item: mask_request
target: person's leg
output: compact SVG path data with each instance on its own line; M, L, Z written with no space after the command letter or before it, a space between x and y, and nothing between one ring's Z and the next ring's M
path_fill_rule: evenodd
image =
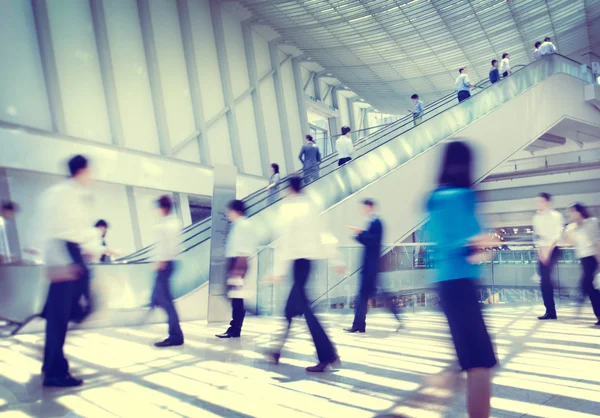
M163 282L163 296L164 294L163 308L167 314L168 318L169 334L169 339L176 342L183 342L184 337L180 326L178 314L174 304L170 287L170 281L175 267L173 262L169 262L166 269L163 272L161 279Z
M368 309L368 305L370 293L367 289L361 288L356 298L355 307L355 315L352 327L352 330L357 330L360 332L366 332L366 317Z
M240 336L246 311L244 304L244 299L238 298L233 298L232 301L232 321L230 322L230 326L231 334L235 336Z
M67 378L69 367L63 351L70 315L74 281L65 281L50 284L45 310L46 318L46 327L44 353L44 357L42 371L46 380Z
M488 368L475 368L467 370L467 407L469 418L488 418L490 415L490 404L492 392L492 371Z
M551 260L550 260L545 264L540 261L538 263L540 279L541 279L540 284L543 302L546 310L545 314L539 318L544 319L554 319L556 316L556 311L554 299L554 294L553 285L551 277L551 274L553 267Z
M583 271L582 282L582 289L588 296L592 305L593 311L599 322L600 320L600 291L594 287L594 280L596 271L598 267L598 263L595 256L583 258L581 261Z

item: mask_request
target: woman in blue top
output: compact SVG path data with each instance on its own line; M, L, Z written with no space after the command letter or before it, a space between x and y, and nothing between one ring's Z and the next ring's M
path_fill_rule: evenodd
M436 244L435 256L436 260L438 288L441 306L446 316L461 368L467 372L467 406L470 417L488 417L490 412L491 384L491 368L497 364L495 353L483 319L475 282L479 275L478 262L484 253L478 253L477 248L490 240L480 235L481 231L476 215L476 203L475 192L471 189L472 179L472 154L470 149L464 142L454 141L447 144L444 153L439 180L439 186L431 195L427 203L429 213L432 239Z

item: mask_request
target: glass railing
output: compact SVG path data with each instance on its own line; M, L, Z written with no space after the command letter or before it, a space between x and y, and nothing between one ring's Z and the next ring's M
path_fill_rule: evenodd
M566 73L588 82L593 82L593 77L590 69L571 59L555 53L515 71L510 77L492 85L487 81L482 82L472 97L459 104L454 93L426 106L422 123L416 127L410 115L379 130L356 145L352 161L339 168L335 154L324 159L317 169L301 173L305 185L311 185L306 190L307 195L322 208L328 208L418 155L550 76L556 73ZM288 193L288 183L283 181L276 187L269 190L260 190L244 199L248 209L248 215L252 217L259 232L258 240L262 243L270 239L272 219L281 201ZM187 228L183 235L184 247L188 250L209 239L211 222L209 218L200 223ZM148 247L122 260L130 262L147 259L150 252ZM267 207L275 210L265 211Z
M382 271L379 276L378 295L372 298L371 307L383 308L392 303L397 307L413 311L425 308L437 308L439 304L436 291L435 276L434 246L430 244L398 244L388 246L388 250L382 258ZM542 303L537 266L536 250L529 244L513 244L510 248L504 247L491 250L491 260L481 264L480 277L478 284L479 299L482 304ZM340 248L350 274L346 277L339 277L326 261L318 261L308 286L309 297L313 304L326 311L341 312L354 309L354 300L359 288L362 246ZM559 260L553 275L555 283L555 298L558 303L579 301L583 298L579 283L581 272L579 261L571 249L561 249ZM258 281L257 296L259 310L266 315L282 315L291 282L288 278L284 283L275 285ZM266 246L259 253L257 259L259 275L268 276L272 273L274 250Z

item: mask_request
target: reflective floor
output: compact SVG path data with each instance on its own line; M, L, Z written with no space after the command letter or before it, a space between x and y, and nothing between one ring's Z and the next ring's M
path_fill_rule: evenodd
M345 334L340 330L351 323L350 316L322 315L342 359L341 367L323 374L307 374L304 368L315 363L314 349L303 320L297 320L279 366L269 364L260 353L268 349L283 324L277 318L248 318L241 340L218 340L212 336L224 328L203 323L185 323L186 346L170 349L156 349L150 343L162 338L167 326L151 325L141 327L72 331L68 337L66 349L74 375L85 378L86 384L80 388L43 390L39 377L42 335L31 333L0 341L0 413L1 417L216 417L421 417L426 418L466 416L464 404L464 380L457 379L450 390L439 386L440 377L454 366L454 354L443 317L437 313L406 314L404 329L395 332L396 322L390 315L376 313L369 316L367 334ZM594 326L590 308L587 304L580 314L577 307L561 307L558 322L540 322L535 317L540 309L511 307L487 309L486 319L494 338L501 365L494 377L493 417L533 416L567 418L600 416L600 328Z

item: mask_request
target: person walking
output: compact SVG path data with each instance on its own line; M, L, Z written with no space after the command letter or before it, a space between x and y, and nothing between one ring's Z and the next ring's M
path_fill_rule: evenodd
M459 69L459 75L455 83L455 90L457 93L459 103L467 99L471 96L470 92L472 87L475 87L471 83L468 74L468 69L465 67Z
M554 54L558 52L555 46L552 42L550 37L545 37L544 42L540 45L539 50L540 54L542 57L548 55Z
M506 52L502 54L502 59L500 65L499 71L503 78L505 78L512 74L511 70L510 61L510 55Z
M156 277L155 284L151 299L151 308L158 307L163 309L167 315L168 319L168 337L164 340L153 344L157 347L163 347L180 346L184 344L184 336L180 326L178 314L173 301L173 297L171 291L171 278L176 268L176 260L181 252L180 234L181 226L178 220L173 214L173 202L170 196L164 195L159 198L156 203L158 208L159 216L159 221L156 227L156 265L155 263Z
M305 143L301 149L299 157L303 167L304 184L308 184L313 181L318 177L318 166L321 161L321 155L318 146L315 144L312 136L308 134L305 137Z
M287 322L287 326L277 350L269 353L272 362L279 363L281 352L289 334L293 318L304 315L307 324L314 343L319 361L317 365L305 369L309 372L323 372L330 366L340 361L333 344L312 310L306 292L306 287L316 259L330 258L339 274L345 270L333 238L325 234L325 229L317 215L319 211L312 202L301 193L301 178L293 176L289 179L290 195L282 206L277 230L281 232L275 252L275 271L273 281L278 282L290 269L293 283L285 308L285 315Z
M270 204L275 203L279 189L279 184L281 180L280 169L279 165L276 163L272 163L270 166L271 175L269 179L269 184L267 185L265 190L268 190L269 196L268 203Z
M560 212L551 209L551 195L547 193L540 193L537 198L537 211L532 220L534 236L536 237L536 242L538 258L538 270L541 280L540 284L543 301L546 310L544 315L537 318L540 320L556 320L557 316L554 299L554 291L553 287L552 274L559 257L559 251L558 244L562 234L565 222L563 216Z
M496 83L496 82L500 81L500 76L499 69L498 60L494 59L491 62L492 67L489 73L489 79L492 84Z
M376 214L376 203L371 199L364 199L362 203L363 212L367 219L368 225L365 230L354 227L349 227L349 229L354 235L355 240L362 244L364 248L362 260L363 260L363 266L361 272L360 282L358 295L355 302L355 315L352 327L344 329L347 332L353 333L357 332L362 333L366 332L366 318L368 307L369 299L376 295L377 291L378 279L381 265L380 260L382 248L383 236L383 223ZM386 297L386 304L393 303L388 306L397 319L400 320L396 306L391 299Z
M219 338L240 338L246 311L244 304L243 292L244 280L248 267L248 262L249 258L256 250L254 235L250 221L245 217L246 211L245 204L240 200L233 200L228 205L227 216L231 223L231 228L228 235L226 244L225 253L227 260L227 266L226 283L228 290L227 296L231 300L232 308L232 319L229 327L224 333L215 335Z
M42 315L46 322L44 351L42 371L43 375L43 385L47 387L71 387L83 384L83 380L72 377L69 372L69 365L63 350L69 321L82 322L92 311L91 297L89 284L90 274L85 262L82 248L96 241L97 234L92 225L90 213L91 195L87 189L92 179L88 161L84 156L78 155L69 160L68 164L70 175L69 179L50 188L43 196L41 205L45 224L42 229L43 251L50 281L50 285ZM86 307L81 306L81 298L86 299Z
M538 60L542 57L540 49L540 47L542 43L540 41L536 41L534 45L533 58L534 60Z
M341 166L352 160L352 154L354 151L354 146L352 140L350 136L351 128L347 126L341 128L341 135L336 141L336 151L338 154L338 166Z
M419 125L422 121L423 114L424 110L423 108L423 104L420 100L418 94L414 94L410 97L413 102L413 109L408 111L410 112L408 113L412 113L413 117L414 126L415 126Z
M594 281L600 258L600 229L598 219L594 217L591 217L586 207L580 203L576 203L567 208L567 213L570 223L566 229L565 234L567 241L575 247L575 252L580 261L582 269L582 275L580 284L583 295L587 295L592 305L593 311L597 319L596 326L600 326L600 291L594 287Z
M467 374L467 408L469 417L474 418L488 417L490 413L491 386L491 370L497 363L495 352L483 318L475 282L480 274L478 265L484 253L478 253L477 249L485 245L488 238L483 236L476 214L476 193L471 187L473 180L473 161L471 149L462 141L452 141L447 144L444 150L437 189L430 195L427 205L430 216L429 222L432 240L436 243L435 251L437 270L436 278L441 306L448 323L460 366Z
M14 258L11 252L8 237L7 231L6 230L7 226L6 222L14 219L15 214L19 211L19 207L16 203L9 201L1 202L0 215L0 264L7 264L14 261Z

